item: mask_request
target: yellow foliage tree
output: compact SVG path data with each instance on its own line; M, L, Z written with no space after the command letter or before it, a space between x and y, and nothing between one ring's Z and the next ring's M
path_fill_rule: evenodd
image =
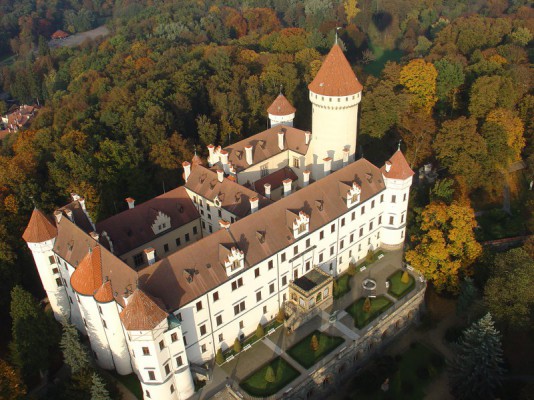
M400 83L407 88L408 91L414 95L411 99L411 105L415 111L420 110L426 113L430 113L437 100L436 91L436 81L438 73L436 69L432 63L426 62L422 59L416 59L411 61L405 66L402 69L400 73Z
M455 201L449 206L441 201L430 203L423 211L421 215L422 222L420 227L422 234L415 248L406 253L406 260L432 282L438 291L447 290L453 293L458 291L460 274L468 275L470 272L469 268L483 251L481 245L476 241L473 230L477 224L475 218L474 211L468 203Z
M358 15L361 10L358 7L358 1L356 0L345 0L343 3L347 21L349 23Z

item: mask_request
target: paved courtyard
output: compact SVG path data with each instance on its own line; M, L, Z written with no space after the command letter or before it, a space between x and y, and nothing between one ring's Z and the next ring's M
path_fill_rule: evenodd
M379 318L365 326L361 331L355 327L353 318L344 310L356 300L363 296L362 281L367 278L375 280L377 284L376 291L377 296L383 295L395 304L384 314L389 314L395 310L397 304L404 302L387 294L386 282L388 277L401 268L403 255L402 250L384 252L384 257L370 265L365 271L359 272L350 279L351 290L325 310L301 326L291 335L287 335L283 324L276 331L257 342L249 349L240 353L232 360L220 366L215 365L211 379L202 390L197 393L195 397L199 399L218 398L216 399L234 398L234 394L238 396L242 393L231 393L235 391L240 391L238 383L260 367L279 355L302 374L278 393L282 393L306 379L315 370L331 360L345 347L364 334ZM286 353L289 348L310 334L315 330L343 338L346 342L307 370ZM336 321L329 321L330 314L335 310L339 310ZM416 280L416 286L414 292L420 290L423 284L414 276Z

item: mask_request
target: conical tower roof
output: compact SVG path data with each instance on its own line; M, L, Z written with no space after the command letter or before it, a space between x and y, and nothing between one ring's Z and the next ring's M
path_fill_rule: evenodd
M26 242L31 243L38 243L46 241L56 237L58 233L56 227L41 211L36 208L34 208L29 222L26 229L23 234L22 237Z
M99 302L102 303L107 303L113 301L114 299L113 293L111 285L111 281L107 280L109 281L104 282L94 295L94 299Z
M102 277L101 247L97 245L87 253L71 276L71 286L76 292L83 295L92 296L102 285L103 280Z
M382 173L386 178L395 179L399 179L403 180L408 178L414 175L414 171L410 167L401 150L399 148L393 155L386 163L390 163L391 165L389 172L386 172L386 165L381 168Z
M128 304L120 314L121 321L127 330L137 330L142 331L147 330L151 330L157 326L163 320L169 315L161 306L157 304L158 300L148 295L139 289L136 289L128 299Z
M314 79L308 86L309 90L317 94L328 96L346 96L353 95L362 91L363 87L356 77L340 46L336 42L324 60L322 65Z
M296 110L281 92L266 111L271 115L280 116L287 116L292 114L296 112Z

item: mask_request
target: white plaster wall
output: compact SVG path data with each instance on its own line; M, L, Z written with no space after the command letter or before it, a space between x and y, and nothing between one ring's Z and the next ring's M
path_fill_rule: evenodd
M113 359L114 366L118 373L122 375L126 375L132 373L132 367L130 357L126 340L120 319L118 306L115 301L104 303L97 302L97 309L99 305L103 311L100 316L106 323L107 328L104 328L104 332L111 351L111 355Z
M390 179L383 177L386 185L384 218L383 216L382 242L385 246L394 247L402 246L405 240L405 236L407 215L410 187L412 183L412 177L405 180L400 180ZM390 217L393 217L393 224L390 224ZM395 202L391 201L393 196L395 196Z

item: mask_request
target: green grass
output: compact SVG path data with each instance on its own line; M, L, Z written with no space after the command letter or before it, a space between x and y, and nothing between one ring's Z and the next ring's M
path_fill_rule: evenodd
M253 396L260 397L266 397L276 393L300 375L301 374L281 357L277 357L264 365L244 379L240 384L240 386L244 391ZM266 372L269 365L272 367L275 373L275 382L271 383L267 382L265 379Z
M141 386L139 381L137 377L134 373L127 375L121 375L113 371L112 374L114 378L120 382L139 400L143 400L143 394Z
M370 299L371 303L371 310L367 313L363 311L363 306L365 299L363 297L357 300L348 307L346 308L347 314L348 313L354 318L355 325L358 329L362 329L364 327L386 310L394 304L384 296L378 296L378 297Z
M388 278L390 285L388 292L389 294L399 299L403 297L411 291L412 291L415 286L415 279L408 273L409 279L408 283L404 283L401 281L403 273L402 269L397 271Z
M258 337L255 333L245 338L241 344L242 348L243 348L249 344L252 345L261 339L268 334L269 329L275 329L283 324L274 319L270 322L264 326L264 336ZM223 353L225 360L229 357L233 355L233 356L237 355L233 347L233 341L232 344L227 350L226 349Z
M300 364L307 369L312 366L344 342L343 338L336 336L331 336L316 330L297 343L287 350L287 353ZM317 352L312 350L310 345L313 335L316 335L319 345Z
M342 297L351 290L350 283L350 279L351 277L348 273L341 276L335 281L334 290L334 299L338 299Z
M375 56L375 60L364 66L364 71L368 74L378 77L382 71L387 61L399 61L404 54L402 50L396 49L390 50L386 50L381 47L371 45L371 49Z
M476 236L478 241L494 240L522 235L524 235L526 231L524 218L521 213L514 210L511 215L508 214L501 209L492 209L477 217L476 219L480 228L476 230Z
M385 357L375 361L353 380L350 385L350 398L361 400L385 400L389 399L408 400L421 400L425 398L425 387L432 381L439 376L444 367L443 357L435 351L419 343L415 343L398 358ZM389 380L389 390L385 393L379 388L387 377Z

